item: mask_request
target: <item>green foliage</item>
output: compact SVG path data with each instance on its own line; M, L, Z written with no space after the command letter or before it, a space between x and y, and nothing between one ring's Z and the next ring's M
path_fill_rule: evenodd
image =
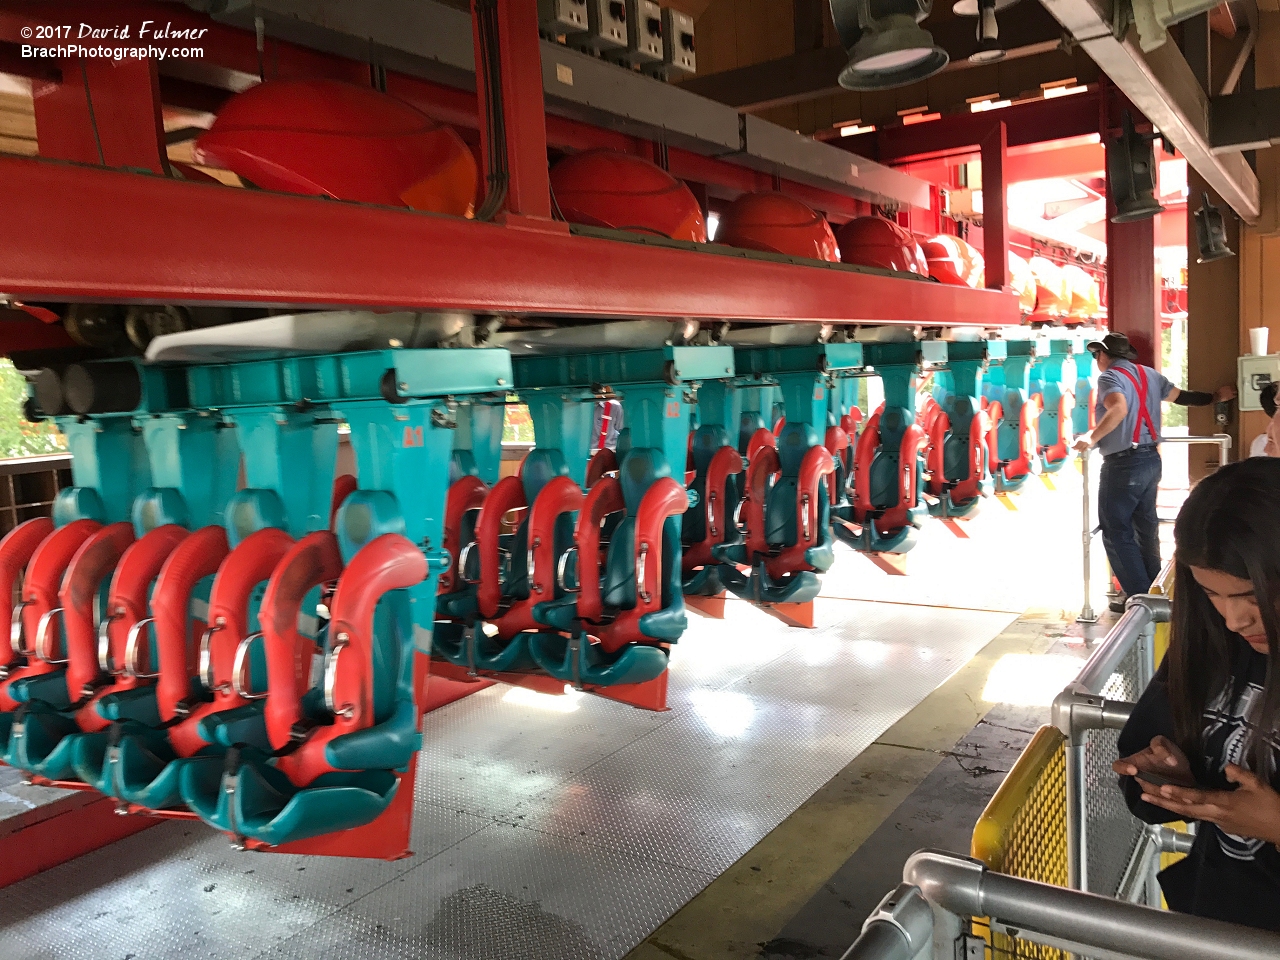
M531 417L527 406L522 404L508 403L505 408L503 442L510 443L534 443L534 429Z
M26 381L8 360L0 360L0 459L47 454L65 451L65 440L52 422L31 423L23 417L23 407L26 397Z
M1172 383L1181 388L1186 388L1187 348L1187 337L1186 318L1181 318L1162 330L1162 350L1161 371ZM1187 407L1174 404L1165 404L1163 410L1163 425L1167 427L1186 427L1188 423Z

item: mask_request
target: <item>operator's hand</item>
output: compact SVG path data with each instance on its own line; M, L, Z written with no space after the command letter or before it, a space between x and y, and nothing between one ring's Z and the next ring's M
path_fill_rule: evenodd
M1229 763L1224 771L1229 781L1239 785L1235 791L1221 791L1165 785L1157 788L1144 785L1143 800L1178 814L1187 820L1212 822L1229 835L1262 840L1274 844L1280 844L1280 793L1250 771Z
M1090 433L1086 432L1076 438L1073 444L1073 449L1082 452L1091 448L1093 444Z
M1214 402L1223 402L1233 400L1237 398L1237 390L1235 386L1231 385L1224 385L1217 389L1214 394Z

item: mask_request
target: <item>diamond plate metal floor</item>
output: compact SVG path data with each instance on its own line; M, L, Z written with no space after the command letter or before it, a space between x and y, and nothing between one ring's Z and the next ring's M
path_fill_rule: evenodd
M411 859L389 863L235 853L222 837L195 824L166 823L0 892L0 956L7 960L194 960L198 958L439 958L443 960L619 958L736 860L1012 621L1011 613L820 599L815 630L790 629L742 602L729 602L724 622L696 618L673 654L669 713L654 714L593 697L549 698L498 685L434 713L425 720ZM867 561L842 553L835 573L841 580Z

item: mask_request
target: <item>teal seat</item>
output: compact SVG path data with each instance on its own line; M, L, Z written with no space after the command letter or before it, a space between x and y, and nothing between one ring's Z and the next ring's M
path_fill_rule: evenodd
M527 510L514 534L500 536L500 551L507 559L500 572L504 611L498 619L501 626L515 625L496 634L486 631L478 622L479 610L466 601L456 604L451 601L437 608L440 614L458 617L461 622L438 624L432 646L433 654L459 666L495 672L521 672L533 669L536 665L529 648L528 628L535 626L536 615L521 614L519 609L529 607L531 587L527 565L529 529L529 514ZM533 449L526 457L518 475L525 504L531 506L552 478L568 476L569 471L562 452L556 449ZM566 513L556 520L554 531L556 557L562 556L573 544L573 518ZM515 608L516 612L503 624L503 618ZM563 598L565 592L557 587L557 594ZM470 534L475 537L474 523Z
M645 682L659 677L667 666L667 652L655 644L677 641L687 626L681 569L681 516L668 516L662 521L660 598L657 610L637 616L636 526L642 503L658 479L670 478L670 468L659 449L631 449L621 461L618 480L624 513L609 539L599 591L602 610L599 618L592 617L573 596L536 605L533 612L540 623L572 635L566 638L561 632L531 634L530 650L539 667L556 678L569 683L602 686ZM592 532L579 530L579 540Z
M306 735L275 751L239 744L220 754L193 758L183 765L178 788L183 799L206 823L240 837L275 846L365 825L381 815L397 794L400 773L406 772L421 743L413 685L414 652L411 609L406 588L427 575L424 554L402 537L385 538L404 529L395 498L382 491L354 491L339 510L335 527L346 567L331 604L332 623L342 622L364 601L376 598L370 633L372 691L372 725L344 735L329 712L316 709ZM315 695L303 700L316 706Z
M79 735L75 755L76 768L81 778L109 796L149 809L169 809L183 805L180 786L182 769L195 759L219 755L235 743L267 748L262 700L233 709L207 714L193 721L203 744L191 757L178 755L166 736L155 695L155 687L143 687L102 698L98 712L113 724L106 732ZM261 529L283 527L284 509L278 494L270 490L250 489L237 492L228 502L224 514L229 543L234 546ZM177 506L158 498L140 498L135 508L135 523L143 506L170 520ZM212 702L212 693L192 677L190 703L196 705ZM261 647L251 650L250 676L264 676ZM249 603L249 623L256 621L256 606L262 591L261 584L252 592Z

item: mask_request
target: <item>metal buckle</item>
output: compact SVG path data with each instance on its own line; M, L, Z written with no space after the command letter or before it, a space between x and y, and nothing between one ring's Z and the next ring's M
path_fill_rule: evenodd
M111 656L109 628L112 623L124 616L123 609L109 615L101 621L98 632L98 663L102 672L111 675L117 675Z
M155 621L153 616L136 621L130 628L127 635L123 669L123 675L137 679L153 679L160 676L159 671L148 673L141 673L138 666L139 640L147 626Z
M650 603L652 598L645 588L645 574L647 557L649 552L649 546L647 542L642 542L640 546L637 562L636 584L637 588L637 594L641 601L646 605Z
M238 645L234 659L232 673L232 688L237 695L246 700L255 700L264 699L268 696L268 692L258 693L252 693L249 689L244 674L249 663L248 656L249 648L252 642L263 637L263 633L259 631L249 635Z
M575 545L564 552L560 557L557 563L556 578L557 587L563 592L578 592L581 588L581 577L579 571L578 582L578 586L572 588L567 585L566 579L568 564L571 555L577 555L579 548Z
M63 608L59 607L50 610L43 614L38 622L34 650L36 657L52 665L58 665L67 663L68 659L57 660L53 658L53 652L48 642L49 626L54 617L60 617L63 613Z
M466 571L469 561L470 556L477 545L477 541L473 540L463 546L459 553L458 564L458 573L459 579L468 584L479 584L480 578L472 579L466 576Z
M211 644L213 633L226 628L225 618L219 617L214 624L206 629L202 635L199 646L198 669L198 676L203 685L210 690L215 690L215 682L213 674L213 664L211 650Z
M352 704L344 704L339 708L335 701L337 670L340 653L349 646L350 637L347 633L343 632L337 634L335 643L328 654L324 676L324 699L326 707L335 717L341 717L350 721L354 715L355 709Z
M24 599L18 602L13 609L11 616L10 645L15 654L26 657L33 656L33 651L24 649L25 631L22 612L26 606L31 605L34 601Z

